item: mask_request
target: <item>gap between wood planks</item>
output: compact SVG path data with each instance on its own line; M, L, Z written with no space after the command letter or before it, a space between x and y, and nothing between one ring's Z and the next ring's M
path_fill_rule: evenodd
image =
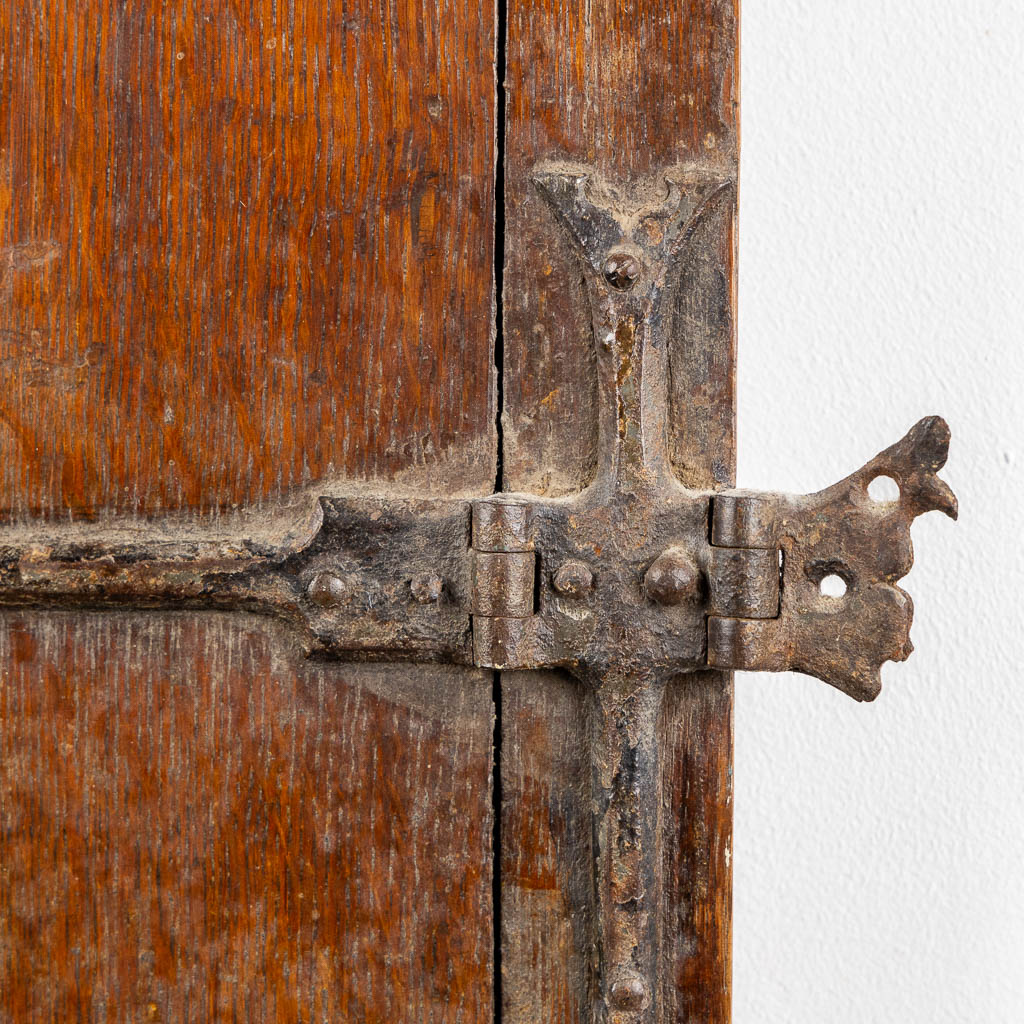
M495 179L494 287L495 291L495 319L494 361L496 378L496 468L494 490L501 493L504 485L504 439L502 418L504 405L504 343L503 302L505 246L505 164L507 33L508 17L507 0L496 0L495 105L496 112ZM492 694L494 713L492 799L493 828L492 877L493 977L493 1012L495 1024L501 1024L503 1016L502 957L502 903L501 880L502 845L502 790L501 767L502 735L502 700L501 673L493 672Z

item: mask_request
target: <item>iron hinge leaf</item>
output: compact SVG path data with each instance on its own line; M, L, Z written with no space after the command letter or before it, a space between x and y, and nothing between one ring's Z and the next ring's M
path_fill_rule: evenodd
M887 660L905 660L913 649L908 637L914 608L910 597L894 584L911 570L913 558L909 527L916 516L934 509L957 518L956 496L936 474L946 461L950 436L945 420L934 416L920 421L904 438L839 483L814 495L798 496L737 491L713 497L712 544L738 558L742 565L779 558L781 583L778 613L760 616L746 611L716 609L709 619L708 664L716 667L770 671L796 670L821 679L860 701L873 700L881 690L880 667ZM868 488L880 477L894 481L899 493L891 500L872 498ZM841 594L823 593L822 584L830 576L841 580ZM741 587L741 598L750 594Z
M777 672L791 670L815 676L862 702L879 695L881 664L909 656L912 601L896 584L912 568L911 524L916 516L933 509L957 517L956 497L936 474L946 460L950 434L943 419L932 417L920 421L904 438L839 483L813 495L793 495L739 490L691 496L691 505L674 492L668 524L629 501L617 515L615 500L588 509L586 501L547 502L527 496L499 495L473 503L473 641L475 662L482 667L598 669L617 660L640 661L649 669L680 672L705 667ZM894 480L899 492L892 500L872 498L868 488L879 476ZM615 635L630 636L629 652L599 649ZM842 581L842 595L822 592L822 582L830 575ZM630 550L630 528L641 530L649 544ZM706 621L706 645L694 643L693 630ZM706 543L707 528L698 510L707 507L711 543ZM596 520L613 528L602 532L586 528ZM688 523L678 513L679 508L689 508Z
M181 525L178 536L147 523L117 537L87 524L52 525L32 535L0 546L0 606L235 610L270 616L288 623L300 649L306 656L363 660L440 661L471 664L469 544L470 506L466 501L360 498L319 498L311 526L284 541L224 540Z

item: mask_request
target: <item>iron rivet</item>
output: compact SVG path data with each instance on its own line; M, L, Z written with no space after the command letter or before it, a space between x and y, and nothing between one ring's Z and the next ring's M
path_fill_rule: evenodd
M420 604L428 604L437 602L440 598L443 590L443 580L435 575L427 574L419 576L412 580L410 586L414 597Z
M607 259L604 265L604 275L607 282L614 288L625 291L631 289L641 275L642 269L640 262L637 258L628 253L619 252L611 254Z
M560 594L567 597L580 597L592 587L594 578L590 569L584 563L577 561L568 561L559 567L554 575L553 582L554 589Z
M647 571L644 582L647 593L656 602L666 605L674 605L699 599L701 589L701 574L693 560L687 552L679 548L670 548L657 558Z
M643 1009L647 994L645 984L641 978L635 976L620 979L612 984L610 991L611 1008L624 1011L639 1010Z
M348 596L348 589L342 579L329 572L318 572L308 584L307 593L311 601L322 608L329 608L336 607L343 603Z

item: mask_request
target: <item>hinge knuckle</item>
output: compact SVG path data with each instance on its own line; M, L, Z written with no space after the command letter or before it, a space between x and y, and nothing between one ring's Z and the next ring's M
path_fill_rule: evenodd
M771 496L747 491L737 491L715 495L712 499L712 518L711 541L713 546L723 548L743 548L772 549L777 547L776 508Z
M538 639L538 621L535 617L522 618L474 616L473 627L474 661L477 666L499 670L529 667L534 663Z
M777 548L768 549L737 547L711 547L708 575L709 583L709 612L711 616L726 616L744 619L770 619L778 616L780 608L780 568Z
M773 634L779 624L774 620L721 617L710 617L708 623L708 663L710 667L722 669L777 672L784 671L789 667L784 654L773 641Z
M473 589L472 612L473 616L490 617L525 618L534 612L535 568L536 557L533 552L482 552L473 550Z
M532 532L532 507L526 503L495 498L474 502L472 516L472 622L474 661L479 667L500 668L526 667L535 657L534 622L537 560Z
M527 502L492 499L474 501L472 512L472 547L477 552L524 552L533 550L532 523L532 507Z

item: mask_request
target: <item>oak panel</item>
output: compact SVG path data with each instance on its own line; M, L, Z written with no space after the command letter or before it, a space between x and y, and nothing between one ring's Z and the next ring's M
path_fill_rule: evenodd
M4 614L0 626L0 1022L87 1021L404 1022L491 1022L491 682L483 673L433 667L401 670L302 663L292 660L274 626L239 616Z
M0 5L0 450L0 511L50 515L255 507L324 479L409 477L442 490L486 491L493 481L492 322L494 55L494 8L460 0L295 0L75 0L20 0Z

